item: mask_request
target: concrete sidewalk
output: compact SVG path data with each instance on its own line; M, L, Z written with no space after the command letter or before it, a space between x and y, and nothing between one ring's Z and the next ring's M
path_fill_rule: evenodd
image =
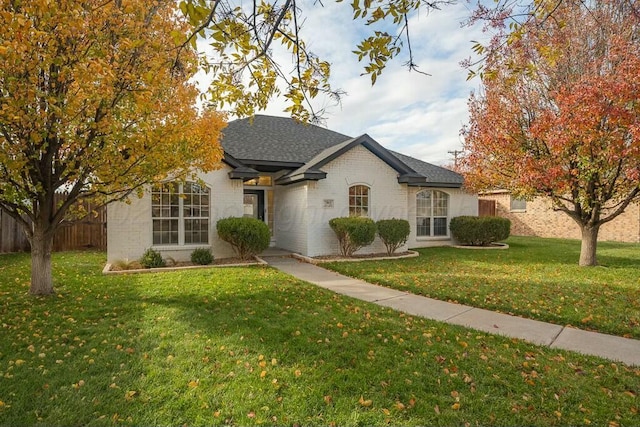
M597 356L631 365L640 366L640 341L593 332L585 331L494 312L463 305L445 302L375 285L356 279L350 278L314 265L302 262L294 258L285 256L263 256L262 258L271 266L286 273L334 292L395 309L413 315L457 325L463 326L490 333L521 339L535 344Z

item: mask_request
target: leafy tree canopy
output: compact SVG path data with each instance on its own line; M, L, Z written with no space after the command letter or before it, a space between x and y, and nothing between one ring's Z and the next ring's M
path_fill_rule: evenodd
M470 98L470 126L464 130L466 155L463 162L467 185L477 190L502 188L524 197L544 196L550 198L554 208L567 214L581 227L583 239L580 265L595 265L597 235L600 226L621 214L628 205L640 199L640 52L640 14L635 3L624 0L600 0L588 2L565 0L559 3L539 2L540 7L525 24L513 26L491 45L482 72L483 92Z
M281 94L288 102L287 112L296 118L306 122L322 121L324 111L314 109L312 100L320 94L338 102L344 93L330 84L331 65L310 51L303 36L304 13L310 13L314 7L321 7L323 3L300 0L257 0L247 3L231 0L181 0L180 7L189 19L195 30L182 41L196 48L198 39L206 41L207 47L201 55L201 63L206 71L214 77L205 99L219 109L228 108L237 116L249 116L266 107L270 99ZM353 0L350 4L345 4L345 13L353 13L354 25L363 25L370 33L356 46L348 46L364 64L363 73L369 76L373 85L389 61L398 56L403 49L407 54L406 66L417 71L412 52L408 18L413 14L425 13L455 2L451 0L426 1L422 0ZM276 62L272 53L276 50L289 54L292 60L290 65ZM321 38L323 34L305 34L310 39Z
M0 0L0 206L23 225L32 246L32 293L45 294L52 292L50 258L53 234L73 203L81 198L98 197L104 202L123 198L150 182L165 178L169 172L176 177L183 177L194 168L211 171L218 163L222 153L216 141L224 124L223 116L207 110L200 112L194 106L198 91L189 81L198 68L197 56L191 47L176 45L175 35L188 33L189 26L170 1L135 0L110 1L100 0L28 0ZM54 204L54 194L62 189L67 193L66 199L60 204Z

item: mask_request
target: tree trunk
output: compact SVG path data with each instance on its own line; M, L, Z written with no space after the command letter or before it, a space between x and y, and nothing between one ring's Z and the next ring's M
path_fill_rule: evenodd
M580 266L596 266L597 264L596 252L597 246L597 240L599 229L599 225L595 226L581 225L581 232L582 236L581 249L579 263Z
M50 295L54 293L53 287L52 276L51 254L53 245L53 234L44 232L41 225L34 224L34 231L31 240L31 278L30 293L34 295Z

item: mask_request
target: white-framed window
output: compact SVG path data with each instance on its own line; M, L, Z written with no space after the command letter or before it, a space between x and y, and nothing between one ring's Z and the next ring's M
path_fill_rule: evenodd
M354 185L349 187L349 216L357 216L368 217L370 205L369 204L370 200L369 193L370 188L365 185Z
M417 193L416 198L416 227L418 237L435 237L448 236L448 213L449 195L444 192L436 190L422 190Z
M180 183L168 182L152 187L151 197L152 201L152 223L153 245L182 245L209 244L210 193L208 188L193 182Z
M525 212L526 210L526 200L524 199L516 198L512 196L510 196L510 211L521 212Z

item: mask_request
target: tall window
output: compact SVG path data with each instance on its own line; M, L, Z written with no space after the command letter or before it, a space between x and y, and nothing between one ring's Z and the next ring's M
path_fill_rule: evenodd
M362 185L356 185L349 187L349 216L362 216L367 217L369 214L369 187Z
M416 198L416 204L417 236L422 237L427 237L448 236L447 226L448 218L448 203L449 195L443 192L435 190L424 190L417 193Z
M153 245L208 244L209 243L209 192L207 188L191 182L182 184L174 183L167 183L152 187L152 201Z

